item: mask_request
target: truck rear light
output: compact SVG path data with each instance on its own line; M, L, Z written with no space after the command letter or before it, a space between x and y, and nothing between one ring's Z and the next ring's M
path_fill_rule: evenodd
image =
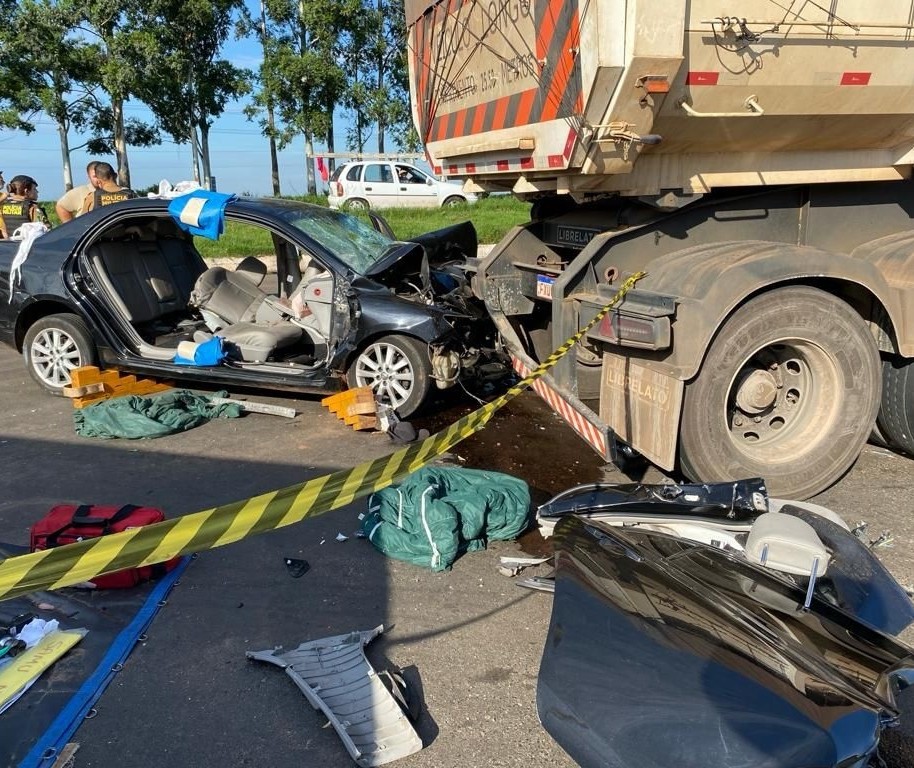
M656 350L668 349L671 344L671 327L669 317L641 317L623 314L617 311L603 318L597 327L587 334L589 339L622 346Z

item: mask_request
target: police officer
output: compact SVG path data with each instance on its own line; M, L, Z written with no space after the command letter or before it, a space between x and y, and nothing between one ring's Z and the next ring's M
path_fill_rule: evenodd
M32 177L25 175L17 175L7 184L8 196L2 202L0 206L0 216L2 216L2 230L6 238L12 237L17 228L26 223L40 222L49 227L49 222L43 209L37 204L38 190L38 184Z
M94 191L86 196L83 206L83 214L95 208L138 197L133 190L118 185L116 172L108 162L98 162L95 167Z

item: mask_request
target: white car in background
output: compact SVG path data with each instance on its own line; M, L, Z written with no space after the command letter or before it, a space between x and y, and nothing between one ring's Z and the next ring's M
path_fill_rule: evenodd
M365 210L377 208L406 207L429 207L454 206L477 202L477 196L463 191L461 185L451 182L440 181L411 164L393 161L352 161L337 167L329 181L328 203L331 208L345 208L351 210Z

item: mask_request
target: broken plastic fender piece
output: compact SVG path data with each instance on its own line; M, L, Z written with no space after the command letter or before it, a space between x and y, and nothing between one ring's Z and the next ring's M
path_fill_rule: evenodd
M358 631L303 643L298 648L285 652L278 650L250 651L245 654L248 658L268 662L284 668L314 708L322 711L336 730L348 752L358 765L368 768L383 765L422 749L422 742L401 708L365 657L363 647L384 631L382 625L372 630Z

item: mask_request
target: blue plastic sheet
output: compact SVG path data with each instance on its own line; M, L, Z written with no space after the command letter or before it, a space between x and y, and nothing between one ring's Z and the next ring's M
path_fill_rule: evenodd
M213 240L217 240L224 230L225 208L228 202L235 199L236 195L200 190L195 190L189 194L176 198L169 204L168 211L182 229L194 235L198 235Z
M177 353L172 361L179 365L196 366L201 367L218 365L225 359L226 355L223 345L223 341L222 337L215 336L207 340L196 345L192 358L186 358Z

